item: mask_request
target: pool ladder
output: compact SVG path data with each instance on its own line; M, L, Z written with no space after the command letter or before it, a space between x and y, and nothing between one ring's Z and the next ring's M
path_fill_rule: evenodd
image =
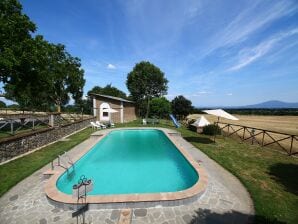
M74 164L72 160L68 154L66 153L68 152L64 152L63 154L58 156L58 166L62 167L68 171L72 166L74 169Z

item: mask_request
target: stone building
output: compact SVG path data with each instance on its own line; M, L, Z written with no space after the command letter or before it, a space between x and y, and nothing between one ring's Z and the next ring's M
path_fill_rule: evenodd
M136 110L134 102L122 98L99 94L91 93L88 95L92 98L93 106L93 115L96 116L97 120L102 121L100 122L106 123L110 121L112 121L115 123L122 123L132 121L136 119Z

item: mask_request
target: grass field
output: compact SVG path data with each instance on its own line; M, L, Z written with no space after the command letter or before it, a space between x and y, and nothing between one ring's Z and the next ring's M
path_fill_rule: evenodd
M240 120L236 121L220 118L220 122L222 122L234 124L247 126L257 128L285 133L294 135L298 135L298 116L270 116L248 115L234 115ZM291 139L287 139L279 142L284 148L289 149L291 144ZM211 123L217 121L217 117L210 115L203 114ZM293 144L292 152L298 152L298 140L294 139ZM286 135L272 133L271 136L275 139L281 139L286 137ZM261 134L254 138L261 143L262 141L262 136L263 136L261 132L256 130L255 134L261 133ZM264 140L264 144L272 142L272 140L269 136L265 135ZM283 151L276 143L270 145L270 147L276 149ZM195 119L201 116L202 114L193 114L188 117ZM251 137L247 130L244 134L245 138ZM241 131L237 132L240 136L243 136L243 130L239 130ZM240 139L235 133L233 137ZM237 126L233 128L237 131ZM223 130L227 132L227 128ZM251 138L248 142L249 143L251 142ZM221 127L224 126L220 124Z

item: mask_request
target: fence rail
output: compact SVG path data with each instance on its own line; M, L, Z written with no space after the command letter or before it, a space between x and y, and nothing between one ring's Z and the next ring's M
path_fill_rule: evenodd
M298 154L298 136L296 135L280 132L267 130L259 128L252 127L241 125L227 123L221 122L216 122L222 132L226 136L231 136L239 138L243 142L249 142L252 144L257 144L261 146L261 147L272 146L287 153L289 155L293 155Z
M2 110L0 108L0 137L6 137L12 135L18 134L19 132L30 131L34 131L38 128L57 127L77 121L92 117L91 115L84 115L80 113L66 113L68 112L60 113L50 113L42 112L28 111L6 110L8 109Z

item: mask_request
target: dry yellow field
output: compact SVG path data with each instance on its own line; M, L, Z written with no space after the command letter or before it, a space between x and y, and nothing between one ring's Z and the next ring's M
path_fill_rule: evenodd
M220 117L220 122L230 123L231 124L235 124L272 131L280 132L292 135L298 135L298 116L272 116L250 115L242 115L232 114L240 119L238 121L234 121L225 119ZM188 116L189 118L196 119L201 116L204 115L209 122L213 122L217 121L217 117L212 115L204 114L193 114ZM291 143L291 139L289 139L279 142L282 146L288 149ZM298 140L294 139L292 152L298 152ZM285 135L273 134L269 134L275 139L281 139L286 137ZM272 140L269 136L265 135L264 140L264 144L272 142ZM263 135L261 134L255 137L256 141L262 142ZM245 138L247 138L251 136L247 130L244 134ZM269 146L282 149L275 143ZM239 130L241 131L237 132L240 136L243 136L243 130ZM255 134L260 133L260 131L256 131ZM234 130L238 130L235 126ZM230 132L234 131L230 129ZM227 131L227 129L224 130ZM248 130L251 131L251 129Z
M224 122L233 124L237 124L247 126L264 129L273 131L282 132L290 134L298 135L298 116L272 116L250 115L242 115L232 114L235 116L240 119L238 120L240 121L234 121L221 118L220 117L220 122ZM195 119L203 115L204 115L207 120L211 122L217 121L217 117L213 116L214 115L202 114L193 114L188 117L190 117Z

